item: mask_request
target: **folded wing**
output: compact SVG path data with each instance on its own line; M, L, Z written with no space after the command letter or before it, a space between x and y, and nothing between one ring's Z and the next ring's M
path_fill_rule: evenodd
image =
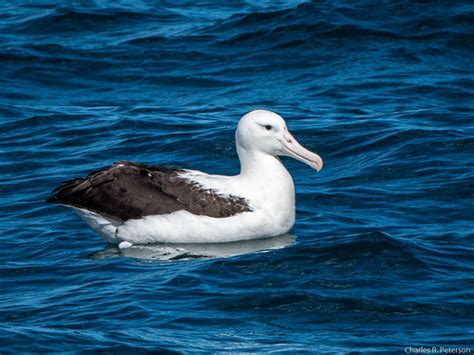
M150 215L161 215L183 210L196 214L219 218L226 217L251 210L247 200L239 196L222 194L212 189L205 189L197 183L189 179L180 176L183 171L131 162L118 162L109 167L92 172L87 177L67 181L53 191L53 195L48 198L48 202L68 205L88 210L116 220L123 221L131 219L138 219Z

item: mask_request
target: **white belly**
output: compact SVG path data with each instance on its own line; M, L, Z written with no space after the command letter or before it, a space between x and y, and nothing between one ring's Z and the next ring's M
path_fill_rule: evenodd
M157 216L148 216L138 220L129 220L117 229L117 237L121 240L127 241L133 244L144 244L161 242L164 243L211 243L230 242L244 240L256 239L280 235L289 231L292 226L283 226L275 222L272 217L263 211L245 212L231 217L221 218L194 215L186 211L180 211L169 214Z
M263 211L247 212L230 217L222 218L216 218L205 216L198 216L185 211L180 211L165 215L153 216L147 216L141 219L129 220L124 223L109 219L90 211L73 208L76 212L88 225L108 242L115 244L125 241L135 244L168 243L216 243L265 238L284 234L290 230L293 223L284 224L276 223L272 216L267 214Z

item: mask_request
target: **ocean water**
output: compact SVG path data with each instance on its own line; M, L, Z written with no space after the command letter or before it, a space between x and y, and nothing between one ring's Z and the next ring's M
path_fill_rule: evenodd
M4 1L0 3L0 352L144 352L154 350L174 352L363 352L404 353L406 347L446 347L474 349L474 4L469 1L228 1L116 1L108 0L48 1ZM198 169L213 173L234 174L239 170L233 135L237 120L245 113L259 107L280 113L299 142L322 155L326 165L319 174L299 162L283 159L294 177L297 195L297 221L291 234L276 239L222 246L158 246L121 251L105 243L69 210L45 203L45 199L58 183L121 159Z

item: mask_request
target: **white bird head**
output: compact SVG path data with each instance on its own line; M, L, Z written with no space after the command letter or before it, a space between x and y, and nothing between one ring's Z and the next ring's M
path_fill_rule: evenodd
M270 111L262 110L255 110L244 115L239 121L236 133L236 143L239 148L251 153L262 153L274 156L289 156L302 162L307 164L317 171L322 170L323 162L319 155L308 150L299 144L296 140L290 133L283 118L277 114Z

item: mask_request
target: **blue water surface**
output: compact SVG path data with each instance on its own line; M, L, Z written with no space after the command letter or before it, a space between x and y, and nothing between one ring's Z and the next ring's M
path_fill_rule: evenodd
M405 347L452 346L474 349L474 4L469 1L178 1L136 0L14 1L0 2L0 352L100 351L109 353L157 350L183 352L404 352ZM45 203L45 199L59 183L121 159L198 169L213 173L236 174L239 168L233 136L237 120L246 112L260 107L281 113L299 142L322 155L326 167L319 173L298 162L284 159L296 182L297 221L286 247L277 249L261 246L241 249L224 257L184 254L176 256L168 248L143 258L140 253L127 255L109 246L68 209Z

